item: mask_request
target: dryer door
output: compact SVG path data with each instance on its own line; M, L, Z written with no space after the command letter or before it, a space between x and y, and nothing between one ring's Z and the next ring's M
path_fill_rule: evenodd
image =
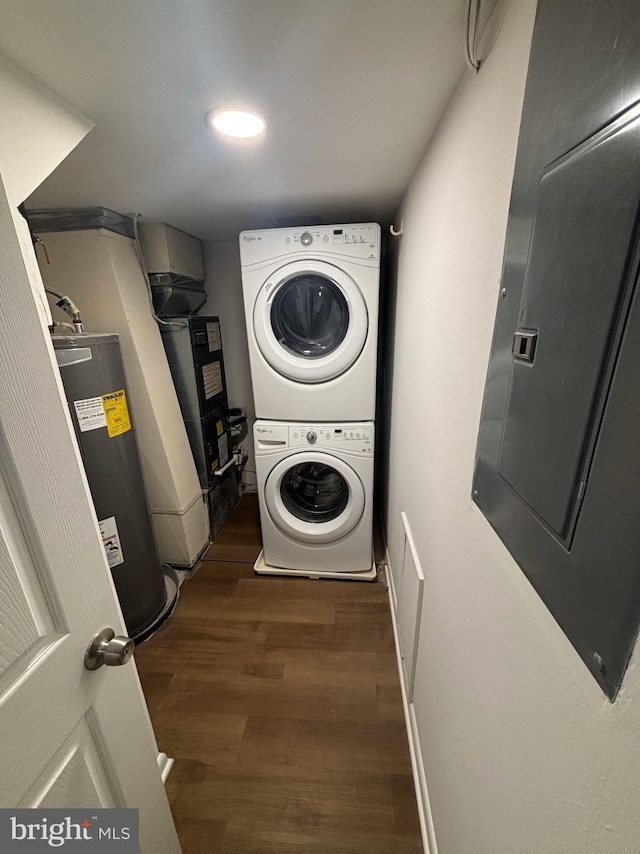
M357 474L348 464L328 453L304 451L290 456L275 465L265 483L265 501L272 520L278 528L293 539L307 543L327 543L335 541L349 534L359 522L365 507L365 490Z
M254 332L260 351L268 363L281 375L297 382L320 383L335 378L349 369L358 358L364 346L368 330L368 314L365 300L355 281L345 272L332 264L321 261L296 261L281 267L270 276L259 291L254 308Z

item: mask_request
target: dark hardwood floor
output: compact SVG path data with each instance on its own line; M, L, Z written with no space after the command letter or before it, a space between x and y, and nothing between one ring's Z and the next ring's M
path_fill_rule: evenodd
M245 497L205 556L201 569L183 587L174 615L156 635L136 651L136 659L160 749L176 759L166 785L184 854L418 854L422 849L386 590L383 584L254 576L252 565L261 547L256 499Z

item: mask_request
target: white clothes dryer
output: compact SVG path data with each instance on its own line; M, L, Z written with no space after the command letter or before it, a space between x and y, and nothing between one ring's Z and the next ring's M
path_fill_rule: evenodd
M243 294L256 416L260 418L290 420L373 420L375 415L381 231L379 225L371 223L243 232L240 236Z
M259 420L253 425L263 549L254 566L257 573L374 580L376 576L373 554L373 532L374 426L373 422L361 423L280 422Z

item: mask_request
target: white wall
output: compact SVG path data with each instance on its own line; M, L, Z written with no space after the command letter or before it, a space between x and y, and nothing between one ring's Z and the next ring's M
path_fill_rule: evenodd
M400 247L396 309L387 521L388 546L392 569L402 563L400 512L406 510L426 577L415 694L415 713L440 854L630 854L640 849L640 668L635 654L617 702L611 706L535 592L470 499L475 446L500 277L511 184L534 12L534 0L508 0L502 31L480 74L466 73L410 186L404 207L404 235Z
M203 315L216 315L220 317L229 405L243 408L248 414L248 432L242 443L249 457L242 474L242 484L245 491L256 491L256 471L252 432L255 416L242 292L239 241L229 242L209 242L204 244L206 286L208 297L207 302L199 312Z
M17 208L78 144L94 126L92 122L0 53L0 172L12 213L21 248L42 321L45 326L51 324L51 317L28 228Z
M9 202L13 207L23 202L85 136L94 127L93 123L5 57L0 55L0 142L0 166Z

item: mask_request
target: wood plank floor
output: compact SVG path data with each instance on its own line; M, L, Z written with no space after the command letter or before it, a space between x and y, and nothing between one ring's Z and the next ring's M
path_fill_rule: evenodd
M136 659L160 749L177 760L166 784L184 854L416 854L422 849L386 590L382 584L254 576L252 565L261 547L256 497L246 496L210 548L198 573L183 585L176 611L165 627L136 651Z

